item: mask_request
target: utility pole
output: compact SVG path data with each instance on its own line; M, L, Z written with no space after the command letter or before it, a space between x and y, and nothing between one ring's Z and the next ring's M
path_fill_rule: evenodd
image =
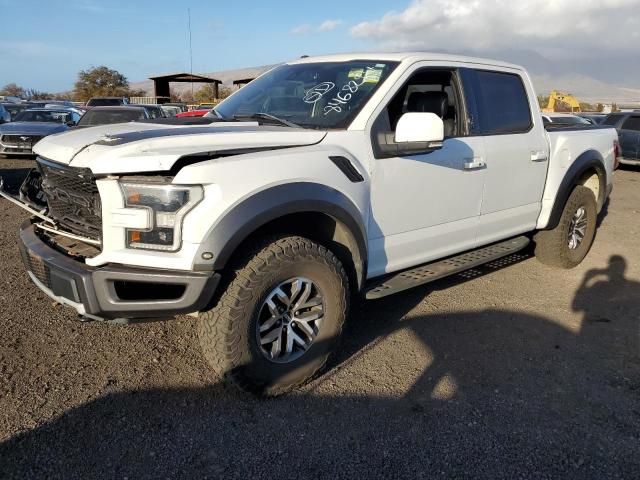
M188 21L189 43L190 66L191 82L191 90L192 100L194 96L193 73L193 67L192 44L192 36L191 25L190 8L188 8Z

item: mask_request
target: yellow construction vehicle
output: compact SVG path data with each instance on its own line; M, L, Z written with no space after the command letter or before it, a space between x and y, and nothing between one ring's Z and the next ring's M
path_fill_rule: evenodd
M580 103L575 97L570 94L564 93L554 90L550 93L547 107L542 109L543 113L544 112L550 113L558 111L567 111L566 109L568 106L570 112L581 112ZM564 103L566 107L562 106ZM566 110L561 110L564 108Z

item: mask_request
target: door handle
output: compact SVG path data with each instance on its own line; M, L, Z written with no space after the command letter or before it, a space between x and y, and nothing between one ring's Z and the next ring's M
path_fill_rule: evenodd
M467 170L472 170L482 168L486 166L486 164L483 159L482 157L474 157L472 158L468 158L464 159L464 169Z
M532 162L543 162L548 160L547 155L545 151L543 150L537 150L535 151L531 151L531 155L530 158Z

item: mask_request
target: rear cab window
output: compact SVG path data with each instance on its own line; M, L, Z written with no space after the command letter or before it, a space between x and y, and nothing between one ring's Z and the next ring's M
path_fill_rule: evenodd
M494 135L526 133L534 126L527 92L522 79L519 74L504 72L466 69L463 73L463 79L465 92L471 113L470 133L474 135Z
M621 129L626 130L640 131L640 115L636 115L638 116L631 116L625 120L623 124L622 125Z
M611 114L606 117L602 123L602 125L606 125L613 126L617 124L624 116L625 115L619 114Z

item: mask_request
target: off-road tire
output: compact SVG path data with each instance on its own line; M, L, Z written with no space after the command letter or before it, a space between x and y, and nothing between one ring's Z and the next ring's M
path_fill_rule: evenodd
M550 230L544 230L537 233L534 238L535 244L535 254L538 260L544 264L551 266L567 269L573 268L580 264L591 248L595 235L597 223L597 206L595 196L591 190L583 186L576 186L568 198L557 226ZM569 249L568 239L572 220L574 215L582 206L586 212L587 226L585 235L579 246L575 249Z
M263 396L275 396L291 390L305 383L322 369L337 345L349 307L349 288L347 275L339 259L327 248L306 238L294 236L268 238L246 249L235 266L225 289L214 308L201 314L198 325L198 334L204 356L216 373L241 389ZM260 350L256 336L258 316L267 295L283 281L302 275L318 285L324 294L325 312L322 323L315 341L301 357L288 363L274 363L267 359Z

